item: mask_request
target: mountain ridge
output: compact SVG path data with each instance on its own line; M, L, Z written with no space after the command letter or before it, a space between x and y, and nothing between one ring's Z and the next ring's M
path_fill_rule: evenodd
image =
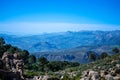
M38 35L24 36L10 35L4 34L0 34L0 38L1 37L5 38L6 42L11 44L15 46L17 46L23 49L25 49L31 52L41 52L41 51L43 52L55 50L66 49L75 48L81 46L89 46L94 45L92 46L105 45L120 45L120 30L116 30L114 31L87 31L71 32L72 31L64 32L57 33L45 34ZM39 48L36 48L37 47Z
M91 51L93 51L97 54L95 55L99 55L103 52L106 52L111 55L112 54L113 54L111 50L112 50L112 48L116 47L120 48L120 30L117 30L113 31L87 31L71 32L72 31L57 33L46 34L38 35L24 36L8 35L4 34L0 34L0 37L3 37L5 40L7 44L11 44L15 46L18 46L19 48L28 50L31 54L33 54L37 57L45 57L49 60L53 61L54 60L68 61L75 62L86 63L88 62L86 58L88 57L87 53Z

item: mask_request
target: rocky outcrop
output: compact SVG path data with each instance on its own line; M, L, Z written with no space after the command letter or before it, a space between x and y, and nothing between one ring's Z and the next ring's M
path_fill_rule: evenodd
M1 74L0 78L4 80L24 80L23 73L23 66L24 64L23 60L18 57L18 53L16 53L12 54L8 52L5 52L2 57L2 59L0 59L0 76Z
M117 63L116 66L113 68L111 68L107 70L105 69L106 70L95 71L91 70L87 70L82 72L82 78L79 80L120 80L120 69Z
M86 67L82 72L81 79L79 80L120 80L120 54L116 54L112 56L110 56L102 60L90 63L85 66L84 66L81 68Z
M98 72L91 70L86 70L88 71L84 71L82 74L84 75L82 75L82 79L80 80L100 80L100 76Z
M58 78L54 78L47 75L42 75L40 76L34 76L33 80L60 80Z

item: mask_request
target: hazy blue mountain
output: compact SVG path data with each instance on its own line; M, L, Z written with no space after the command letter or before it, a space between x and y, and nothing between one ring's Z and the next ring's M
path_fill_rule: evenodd
M12 35L4 34L0 34L0 37L3 37L7 43L11 44L15 46L17 46L23 49L25 49L31 52L31 54L35 54L38 58L39 57L43 56L50 60L61 60L72 61L76 61L82 63L87 63L88 61L87 59L89 51L93 51L97 54L95 55L99 55L103 52L109 52L107 53L112 54L112 48L116 46L120 47L120 31L118 30L114 31L88 31L70 32L71 31L66 32L45 34L36 35L22 36Z
M73 32L67 31L69 32L57 33L44 34L36 35L22 36L10 35L4 34L0 34L1 37L5 38L6 42L12 44L12 45L20 47L20 48L29 50L31 52L49 51L53 50L68 49L77 47L82 46L90 46L107 45L120 45L120 31L118 30L114 31L85 31Z

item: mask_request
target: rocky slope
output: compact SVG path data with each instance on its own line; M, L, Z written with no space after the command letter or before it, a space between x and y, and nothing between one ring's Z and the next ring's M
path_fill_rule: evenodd
M120 54L115 54L113 55L108 57L101 60L100 60L93 62L90 63L88 64L78 66L80 67L70 68L63 71L56 72L57 75L63 75L62 80L120 80Z

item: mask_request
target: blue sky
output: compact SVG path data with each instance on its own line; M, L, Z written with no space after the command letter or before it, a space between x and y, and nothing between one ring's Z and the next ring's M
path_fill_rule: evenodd
M25 34L34 34L46 32L57 32L68 31L89 30L116 30L120 29L120 0L0 0L0 32L7 32Z

